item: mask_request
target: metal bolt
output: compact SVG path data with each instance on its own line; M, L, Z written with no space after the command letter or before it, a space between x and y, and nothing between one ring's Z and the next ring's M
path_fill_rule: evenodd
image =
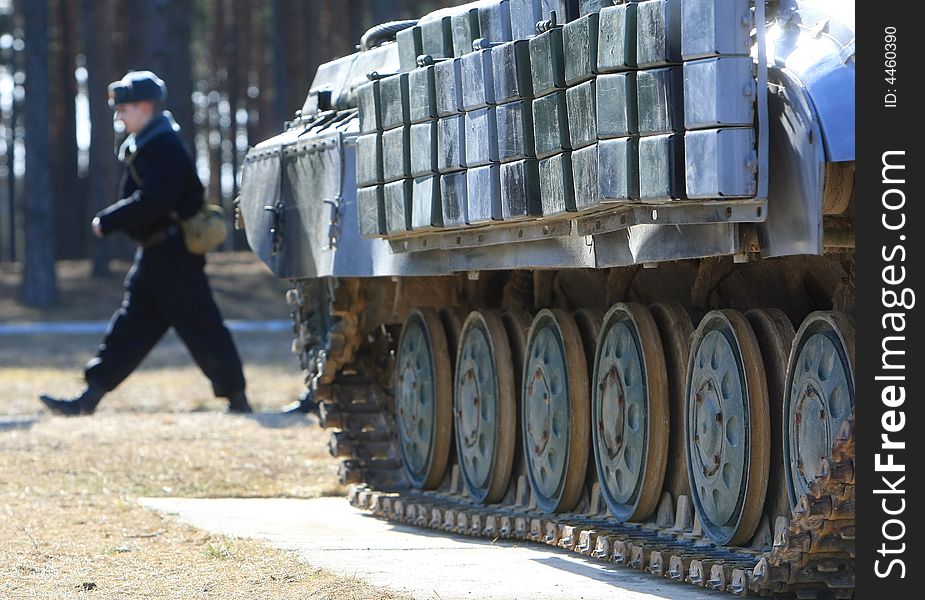
M721 412L717 412L716 416L715 414L715 419L718 423L722 423L723 421L722 414Z
M713 458L713 460L714 464L719 465L720 463L720 456L718 453L714 453Z

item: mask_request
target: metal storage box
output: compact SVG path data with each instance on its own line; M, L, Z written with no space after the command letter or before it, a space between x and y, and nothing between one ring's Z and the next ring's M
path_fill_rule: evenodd
M603 201L626 201L639 199L639 163L638 150L639 138L633 137L620 138L599 141L598 148L599 195Z
M460 65L462 100L461 109L467 111L495 104L492 64L492 53L490 49L471 52L459 59Z
M410 124L409 112L408 73L400 73L380 79L380 97L382 130L404 125Z
M600 75L595 81L597 120L597 135L601 140L638 134L637 88L636 83L637 76L635 72L626 72Z
M656 201L685 198L685 194L683 134L669 134L643 137L639 139L639 191L640 199L646 201Z
M597 57L598 43L599 17L597 13L592 13L570 22L563 27L563 48L565 55L565 81L567 85L572 86L592 78L598 71Z
M637 11L636 58L638 67L645 67L679 63L681 59L681 21L680 0L647 0L637 4Z
M456 115L438 119L438 148L437 161L439 173L447 173L464 169L466 165L465 160L466 155L465 140L465 121L463 115Z
M570 145L572 149L578 149L597 142L596 107L596 82L592 80L570 88L566 92Z
M382 141L380 132L358 136L356 144L356 181L358 187L363 187L383 183Z
M528 40L519 40L499 45L491 49L492 59L494 98L497 103L502 103L517 99L528 98L533 96L530 62L529 44Z
M411 123L418 123L437 118L436 93L434 66L427 66L413 70L408 73L409 101L409 119Z
M529 44L533 92L535 96L542 96L561 89L565 88L564 61L562 34L562 28L556 28L545 32L529 40Z
M464 226L467 222L467 206L466 173L460 172L440 176L440 190L443 227L455 227Z
M434 65L434 72L436 95L436 104L438 116L445 116L459 113L462 105L460 66L460 59L443 60Z
M466 171L467 183L467 219L469 224L476 224L485 223L502 218L500 194L500 164L491 164L474 168L470 168Z
M539 172L540 194L543 216L554 215L575 210L573 179L570 152L565 152L539 161Z
M683 68L684 103L684 117L685 127L689 129L735 125L749 126L753 125L757 84L753 71L753 63L750 56L724 56L693 61L684 63Z
M569 128L565 92L561 91L533 100L533 113L534 135L536 154L537 158L544 158L571 148L569 138Z
M499 43L513 40L509 0L494 0L479 5L478 10L480 37L491 43Z
M637 109L639 134L644 135L665 133L682 130L684 122L683 111L682 70L680 66L638 71L636 76L637 90Z
M411 223L412 180L405 179L386 184L384 188L384 197L386 230L388 234L392 235L409 231Z
M411 173L410 137L409 133L410 127L399 127L382 133L383 181L387 183L402 178L409 177Z
M543 15L541 2L538 0L510 0L510 11L512 30L512 39L517 40L522 40L536 35L536 23L545 18Z
M514 220L539 216L543 213L540 199L538 161L534 159L529 159L501 164L501 203L502 219L507 220Z
M371 81L358 87L356 92L357 96L359 125L359 133L364 134L373 132L382 129L381 122L379 81Z
M687 198L753 197L757 191L756 175L757 159L754 130L750 128L724 128L686 132L685 137L685 173Z
M446 15L420 22L423 54L432 56L434 58L453 58L453 41L451 17Z
M465 137L466 163L467 167L475 167L498 161L498 133L495 110L494 106L465 113Z
M453 40L454 56L459 57L473 51L472 45L473 41L482 37L479 30L478 7L470 7L456 14L451 17Z
M414 179L412 186L412 230L426 230L442 226L442 215L440 203L440 175L432 175Z
M438 153L437 144L437 121L430 121L410 126L411 163L410 168L412 177L419 177L437 172L437 157Z
M598 68L600 72L622 71L636 67L636 34L637 4L622 4L617 6L603 9L599 15L598 56Z
M622 2L625 0L578 0L578 11L580 16L596 13L607 7L611 7L617 2Z
M361 236L367 238L380 236L386 233L383 198L383 185L360 188L357 191L358 222Z
M398 48L400 72L408 72L417 67L417 57L424 54L420 26L414 26L397 32L396 37Z
M600 198L598 176L598 147L596 144L572 152L571 156L575 198L576 210L580 211L595 207L600 204Z
M506 162L535 157L535 150L532 111L532 105L530 100L522 100L500 105L495 108L498 138L498 159L502 162Z
M731 54L748 55L751 43L750 32L754 24L749 0L681 0L682 23L681 40L681 52L685 60L717 55L727 55Z
M558 23L564 23L578 17L578 11L577 0L539 0L541 15L540 19L545 20L550 19L551 12L556 12Z

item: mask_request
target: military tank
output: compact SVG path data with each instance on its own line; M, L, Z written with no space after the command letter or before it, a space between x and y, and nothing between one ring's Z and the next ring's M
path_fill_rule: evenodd
M308 392L320 403L320 424L333 429L330 445L353 503L384 518L470 535L545 543L678 581L739 594L850 598L854 590L854 61L854 4L820 0L648 0L642 1L485 0L375 27L364 35L357 52L319 67L304 104L281 134L250 149L244 162L238 213L252 249L279 277L292 280L293 351L300 356Z

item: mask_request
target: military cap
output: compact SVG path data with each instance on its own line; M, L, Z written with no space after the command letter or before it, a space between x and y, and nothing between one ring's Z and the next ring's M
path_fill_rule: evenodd
M167 91L164 81L150 71L130 71L120 80L108 85L110 107L122 104L143 101L161 101L165 99Z

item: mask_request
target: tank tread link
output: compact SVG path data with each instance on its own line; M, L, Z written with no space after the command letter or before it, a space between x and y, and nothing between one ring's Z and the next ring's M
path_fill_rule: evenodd
M836 598L852 598L854 586L854 506L855 493L854 470L853 418L841 431L824 476L813 483L809 492L801 498L790 523L775 533L772 550L766 551L735 547L717 547L698 533L698 523L692 521L686 496L672 515L669 496L654 523L621 525L598 514L550 514L515 506L487 506L466 501L459 488L436 492L382 492L365 485L352 486L348 497L352 505L393 521L477 537L545 543L620 566L625 566L677 581L741 596L794 594L799 598L815 598L824 593Z

